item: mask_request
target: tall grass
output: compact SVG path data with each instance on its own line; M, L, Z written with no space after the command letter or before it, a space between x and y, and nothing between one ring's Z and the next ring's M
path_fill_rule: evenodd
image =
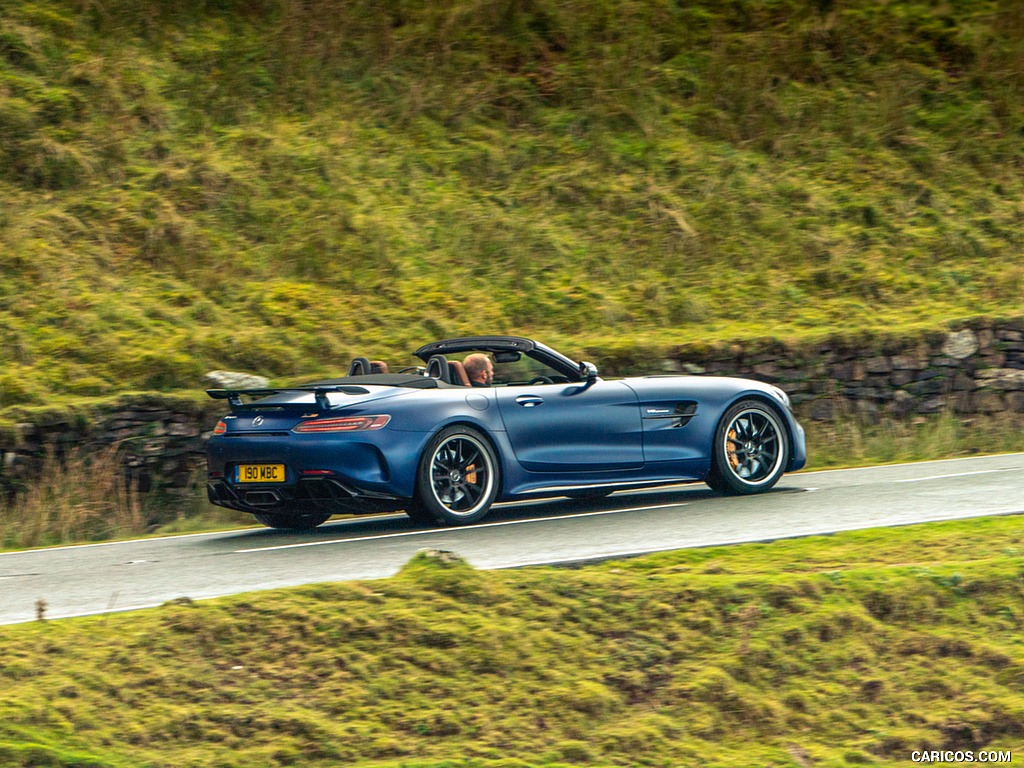
M36 478L26 483L26 488L0 504L0 547L14 549L60 544L83 543L138 536L148 533L171 533L229 527L253 522L249 516L215 508L207 502L203 482L194 482L189 493L172 496L157 489L142 494L137 480L125 466L119 445L105 447L87 446L61 451L51 447L47 449Z
M1024 451L1024 439L1019 418L1012 414L963 418L951 412L939 415L899 420L885 417L875 423L847 416L832 422L804 421L810 455L808 469L824 469L836 467L864 466L887 463L924 461L959 457Z
M72 542L100 540L143 530L140 495L128 480L122 469L117 445L96 450L86 448L73 450L62 456L53 446L47 449L40 471L41 479L31 483L28 488L0 507L0 539L5 546L15 548Z

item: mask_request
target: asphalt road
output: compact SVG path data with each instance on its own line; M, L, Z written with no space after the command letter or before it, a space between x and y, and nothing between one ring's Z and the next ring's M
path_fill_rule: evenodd
M424 529L400 515L341 520L301 534L262 529L192 535L0 554L0 625L35 620L37 600L46 600L48 619L151 607L181 596L196 599L317 582L380 578L393 574L421 548L452 550L480 569L492 569L607 559L665 550L795 537L856 529L1001 514L1024 513L1024 453L862 469L803 473L786 476L772 492L754 497L720 497L700 483L642 492L619 492L596 503L561 499L498 505L484 524L456 529Z

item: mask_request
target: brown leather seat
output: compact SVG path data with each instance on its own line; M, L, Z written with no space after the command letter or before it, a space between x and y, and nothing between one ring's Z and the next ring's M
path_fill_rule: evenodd
M451 383L458 384L468 387L471 386L468 376L462 363L458 361L449 361L448 365L451 372Z

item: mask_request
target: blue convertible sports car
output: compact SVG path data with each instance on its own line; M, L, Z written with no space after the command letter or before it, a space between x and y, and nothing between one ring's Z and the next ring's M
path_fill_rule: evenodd
M725 494L749 494L769 490L785 472L801 469L806 459L804 432L795 419L784 391L754 380L705 376L660 375L604 380L591 363L579 363L536 341L520 337L484 336L432 342L416 350L417 364L398 373L370 372L387 368L359 357L353 362L347 377L296 387L255 390L208 390L212 397L229 401L231 413L218 422L208 446L208 492L212 503L253 514L260 522L276 528L309 529L338 514L405 510L412 519L427 525L460 525L480 521L496 501L552 496L597 497L617 490L701 480ZM494 366L490 387L471 386L461 362L468 353L485 353Z

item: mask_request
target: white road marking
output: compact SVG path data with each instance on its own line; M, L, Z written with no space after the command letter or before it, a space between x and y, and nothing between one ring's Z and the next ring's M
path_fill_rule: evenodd
M235 550L235 554L253 553L309 547L380 540L404 537L434 535L453 532L459 529L447 528L435 528L424 530L408 531L369 537L356 537L343 539L327 540ZM545 518L535 518L479 524L466 528L467 532L487 528L567 520L568 519L590 517L677 507L688 506L688 503L678 503L581 513Z
M155 543L171 540L177 540L191 538L221 536L255 530L263 530L260 528L237 528L188 534L175 534L163 536L156 536L145 538L127 539L115 541L86 544L77 544L47 547L40 547L21 550L13 550L0 553L0 557L25 554L27 552L44 552L68 550L107 547L154 542Z
M192 538L226 536L250 533L265 533L269 530L263 526L249 526L236 528L185 534L158 535L149 537L87 544L76 544L46 547L41 547L0 552L0 557L32 553L119 546L133 544L158 543ZM344 518L326 523L321 530L340 523L372 521L392 519L406 519L406 514L361 515L357 518Z
M113 613L125 613L140 610L159 608L174 600L176 598L168 598L167 600L159 602L145 603L129 606L122 608L108 608L72 613L61 613L55 619L78 618L105 615ZM28 623L39 620L34 616L21 619L8 620L3 622L3 625L11 625Z
M854 523L847 526L825 528L759 539L744 536L725 539L716 539L707 543L673 545L656 549L630 550L619 550L587 556L556 559L547 558L534 560L526 560L510 566L497 566L492 570L512 570L526 567L601 562L689 549L706 549L748 544L761 544L833 535L847 532L874 529L893 529L935 523L949 522L980 517L1003 517L1024 515L1024 510L993 513L963 517L944 517L928 518L889 525L865 527L859 523Z
M920 461L916 461L856 467L848 467L833 469L811 470L801 470L794 473L788 473L784 476L795 478L821 474L857 472L867 470L909 467L948 463L987 460L1002 458L1024 458L1024 453L1010 452L1012 453L988 454L976 456Z
M915 483L941 479L961 477L1005 472L1020 471L1020 468L1005 468L1001 469L984 470L931 476L919 478L914 478L895 480L891 482L898 483Z

